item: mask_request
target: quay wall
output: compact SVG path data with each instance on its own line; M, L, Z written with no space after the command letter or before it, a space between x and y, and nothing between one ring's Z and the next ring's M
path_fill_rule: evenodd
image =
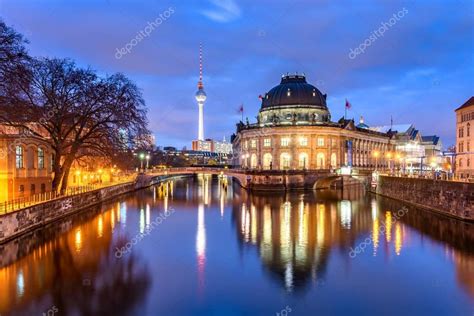
M377 182L376 188L371 189L373 192L381 195L406 202L421 208L430 210L435 212L465 220L474 221L474 183L437 180L386 176L379 176Z
M103 188L75 195L62 197L39 204L27 207L20 210L5 214L0 215L0 244L16 238L26 233L44 226L55 221L75 213L79 211L123 194L144 188L156 183L166 180L172 176L153 177L145 175L140 175L135 182L131 182Z

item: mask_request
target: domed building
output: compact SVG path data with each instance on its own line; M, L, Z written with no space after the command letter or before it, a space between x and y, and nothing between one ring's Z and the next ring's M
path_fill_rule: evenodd
M308 83L304 75L284 75L281 80L280 84L271 89L261 97L261 106L256 123L246 123L240 122L237 126L237 132L233 138L234 152L239 154L235 156L234 164L243 168L284 170L289 169L335 169L345 166L373 168L377 163L379 167L386 166L385 153L391 151L390 135L370 130L364 127L355 125L353 120L347 120L342 118L337 122L333 122L327 103L327 95L322 93L318 88Z

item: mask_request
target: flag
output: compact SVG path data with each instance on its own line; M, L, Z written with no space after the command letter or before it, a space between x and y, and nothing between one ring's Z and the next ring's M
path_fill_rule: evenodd
M345 107L346 109L350 109L352 106L350 102L346 99L345 102L346 100Z
M238 109L238 113L243 113L244 111L244 107L242 103Z

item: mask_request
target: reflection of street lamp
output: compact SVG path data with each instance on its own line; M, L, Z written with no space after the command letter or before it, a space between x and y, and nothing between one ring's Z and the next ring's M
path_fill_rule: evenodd
M102 183L102 176L103 170L101 169L98 170L99 176L99 183Z

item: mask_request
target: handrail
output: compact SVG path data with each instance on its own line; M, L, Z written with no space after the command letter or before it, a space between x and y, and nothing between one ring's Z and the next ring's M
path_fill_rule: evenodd
M44 203L59 198L76 195L104 188L132 182L136 181L136 175L122 179L119 182L102 184L92 184L81 186L69 187L63 195L55 191L51 191L37 194L25 197L22 197L6 201L0 203L0 215L2 215L17 211L26 207L32 206Z

